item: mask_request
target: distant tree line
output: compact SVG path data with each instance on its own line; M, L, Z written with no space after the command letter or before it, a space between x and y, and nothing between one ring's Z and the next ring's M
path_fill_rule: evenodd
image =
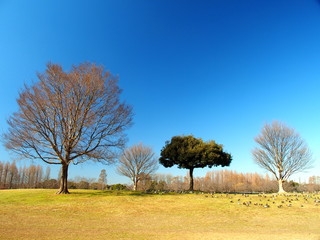
M28 167L24 166L18 168L15 162L0 162L0 188L4 189L21 188L49 188L53 187L49 183L50 181L49 176L50 178L50 169L48 166L44 174L42 166L38 165L32 165Z
M41 165L32 165L28 166L18 167L15 162L0 162L0 189L29 189L36 188L55 189L59 189L61 171L56 179L50 177L50 167L48 166L45 171ZM106 184L106 170L102 169L97 182L95 178L77 177L68 181L69 188L74 189L88 189L103 190L107 189L114 190L124 190L128 188L126 186L121 184L109 185Z
M263 175L256 173L240 173L230 170L217 170L213 171L208 171L204 177L194 177L194 190L205 192L244 192L248 193L253 192L276 192L278 188L278 181L273 177L271 177L267 174ZM55 179L50 177L50 168L49 166L44 170L41 165L34 165L18 167L15 162L0 162L0 189L37 188L58 189L60 176ZM147 174L141 173L139 176L140 181L136 190L145 191L174 191L178 192L185 191L189 191L190 177L188 173L186 176L174 176L170 174ZM100 173L98 180L94 178L76 177L68 181L68 188L73 189L115 190L135 189L133 185L116 184L112 185L107 185L107 175L104 169ZM290 192L311 192L320 191L320 176L310 176L308 183L301 184L291 181L284 182L284 187Z
M267 193L276 192L278 189L278 182L274 177L270 177L268 174L264 175L256 173L239 173L235 171L227 170L208 171L204 177L194 177L194 191L211 192L233 192L248 193L263 192ZM174 176L170 174L163 174L145 175L143 174L140 178L140 183L138 186L138 190L147 191L174 191L178 192L183 191L188 191L190 182L189 175L183 176ZM316 176L309 177L309 183L299 183L292 181L287 181L283 183L288 192L311 192L320 191L320 177Z

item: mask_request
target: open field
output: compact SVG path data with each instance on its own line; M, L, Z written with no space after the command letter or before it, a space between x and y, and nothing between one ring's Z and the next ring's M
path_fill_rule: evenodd
M320 195L295 195L285 196L259 195L233 195L217 194L213 195L205 194L148 194L128 192L118 192L86 190L75 190L69 195L55 195L55 190L1 190L0 195L0 239L154 239L273 239L309 239L320 240ZM319 200L318 206L314 204Z

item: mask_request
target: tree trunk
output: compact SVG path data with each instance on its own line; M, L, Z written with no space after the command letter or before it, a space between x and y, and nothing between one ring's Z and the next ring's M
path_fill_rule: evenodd
M133 190L136 191L137 191L138 180L136 179L135 178L134 183Z
M191 168L190 167L189 172L190 180L189 191L193 191L194 190L193 187L194 189L193 175L193 170L195 169Z
M70 165L66 164L62 164L61 173L60 184L60 188L58 192L56 193L59 194L69 194L67 183L68 173L68 166Z
M279 190L278 193L281 194L286 193L286 192L283 188L283 181L284 180L280 179L278 181L279 186Z
M10 177L9 184L9 189L13 188L12 187L13 179L13 174L12 172Z

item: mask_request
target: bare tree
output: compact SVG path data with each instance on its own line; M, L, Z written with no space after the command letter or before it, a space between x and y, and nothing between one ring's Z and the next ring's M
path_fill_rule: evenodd
M19 181L20 188L25 188L26 186L26 177L27 173L26 166L22 167L21 166L19 170L20 174L20 183Z
M102 169L99 176L98 182L100 186L101 190L104 190L106 186L107 182L107 174L105 169Z
M130 178L133 182L134 190L137 190L138 183L142 175L148 175L156 171L158 167L158 161L153 151L150 147L145 146L141 143L128 148L124 151L121 156L119 160L119 164L117 169L120 174Z
M74 66L69 72L65 72L59 64L48 64L44 74L38 74L39 81L31 86L25 86L18 99L19 111L13 114L8 120L9 130L3 137L6 148L11 150L27 159L40 159L49 164L61 164L61 171L60 190L56 193L69 193L67 185L68 169L71 162L77 164L89 160L111 163L116 157L118 149L123 147L125 142L124 130L132 123L132 110L130 106L120 102L119 96L121 92L114 77L102 67L94 64L87 63Z
M10 189L14 187L15 184L16 186L19 181L19 172L15 162L14 162L12 163L11 164L9 169L8 184L8 188Z
M10 173L10 165L7 161L5 165L4 164L3 173L3 177L2 175L3 180L3 184L4 188L7 188L7 179Z
M51 170L49 166L47 166L46 171L44 178L44 182L45 181L50 179L50 174Z
M310 167L312 159L310 150L304 141L295 130L278 121L275 121L271 124L265 124L260 134L254 139L259 146L253 149L252 154L255 162L260 166L273 174L277 180L279 185L279 193L285 192L283 188L283 182L287 180L292 175L295 173L300 172Z
M38 170L37 166L33 165L31 165L31 166L27 168L26 174L27 186L29 188L36 188L37 182L37 174L38 176L37 172Z

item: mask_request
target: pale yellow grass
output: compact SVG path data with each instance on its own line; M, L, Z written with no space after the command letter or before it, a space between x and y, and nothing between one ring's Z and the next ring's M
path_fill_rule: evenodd
M78 190L69 195L55 195L53 190L2 190L0 194L0 239L117 239L234 239L238 240L247 239L281 239L285 240L298 239L320 240L320 206L313 205L315 196L309 197L308 202L301 196L293 197L292 206L288 207L280 201L287 201L288 197L281 196L272 200L270 196L262 197L257 195L246 197L239 195L224 195L218 194L213 196L200 194L151 195L128 192L106 192ZM248 207L241 203L251 201L252 205ZM270 204L270 208L252 204ZM285 205L281 208L277 208L280 204Z

